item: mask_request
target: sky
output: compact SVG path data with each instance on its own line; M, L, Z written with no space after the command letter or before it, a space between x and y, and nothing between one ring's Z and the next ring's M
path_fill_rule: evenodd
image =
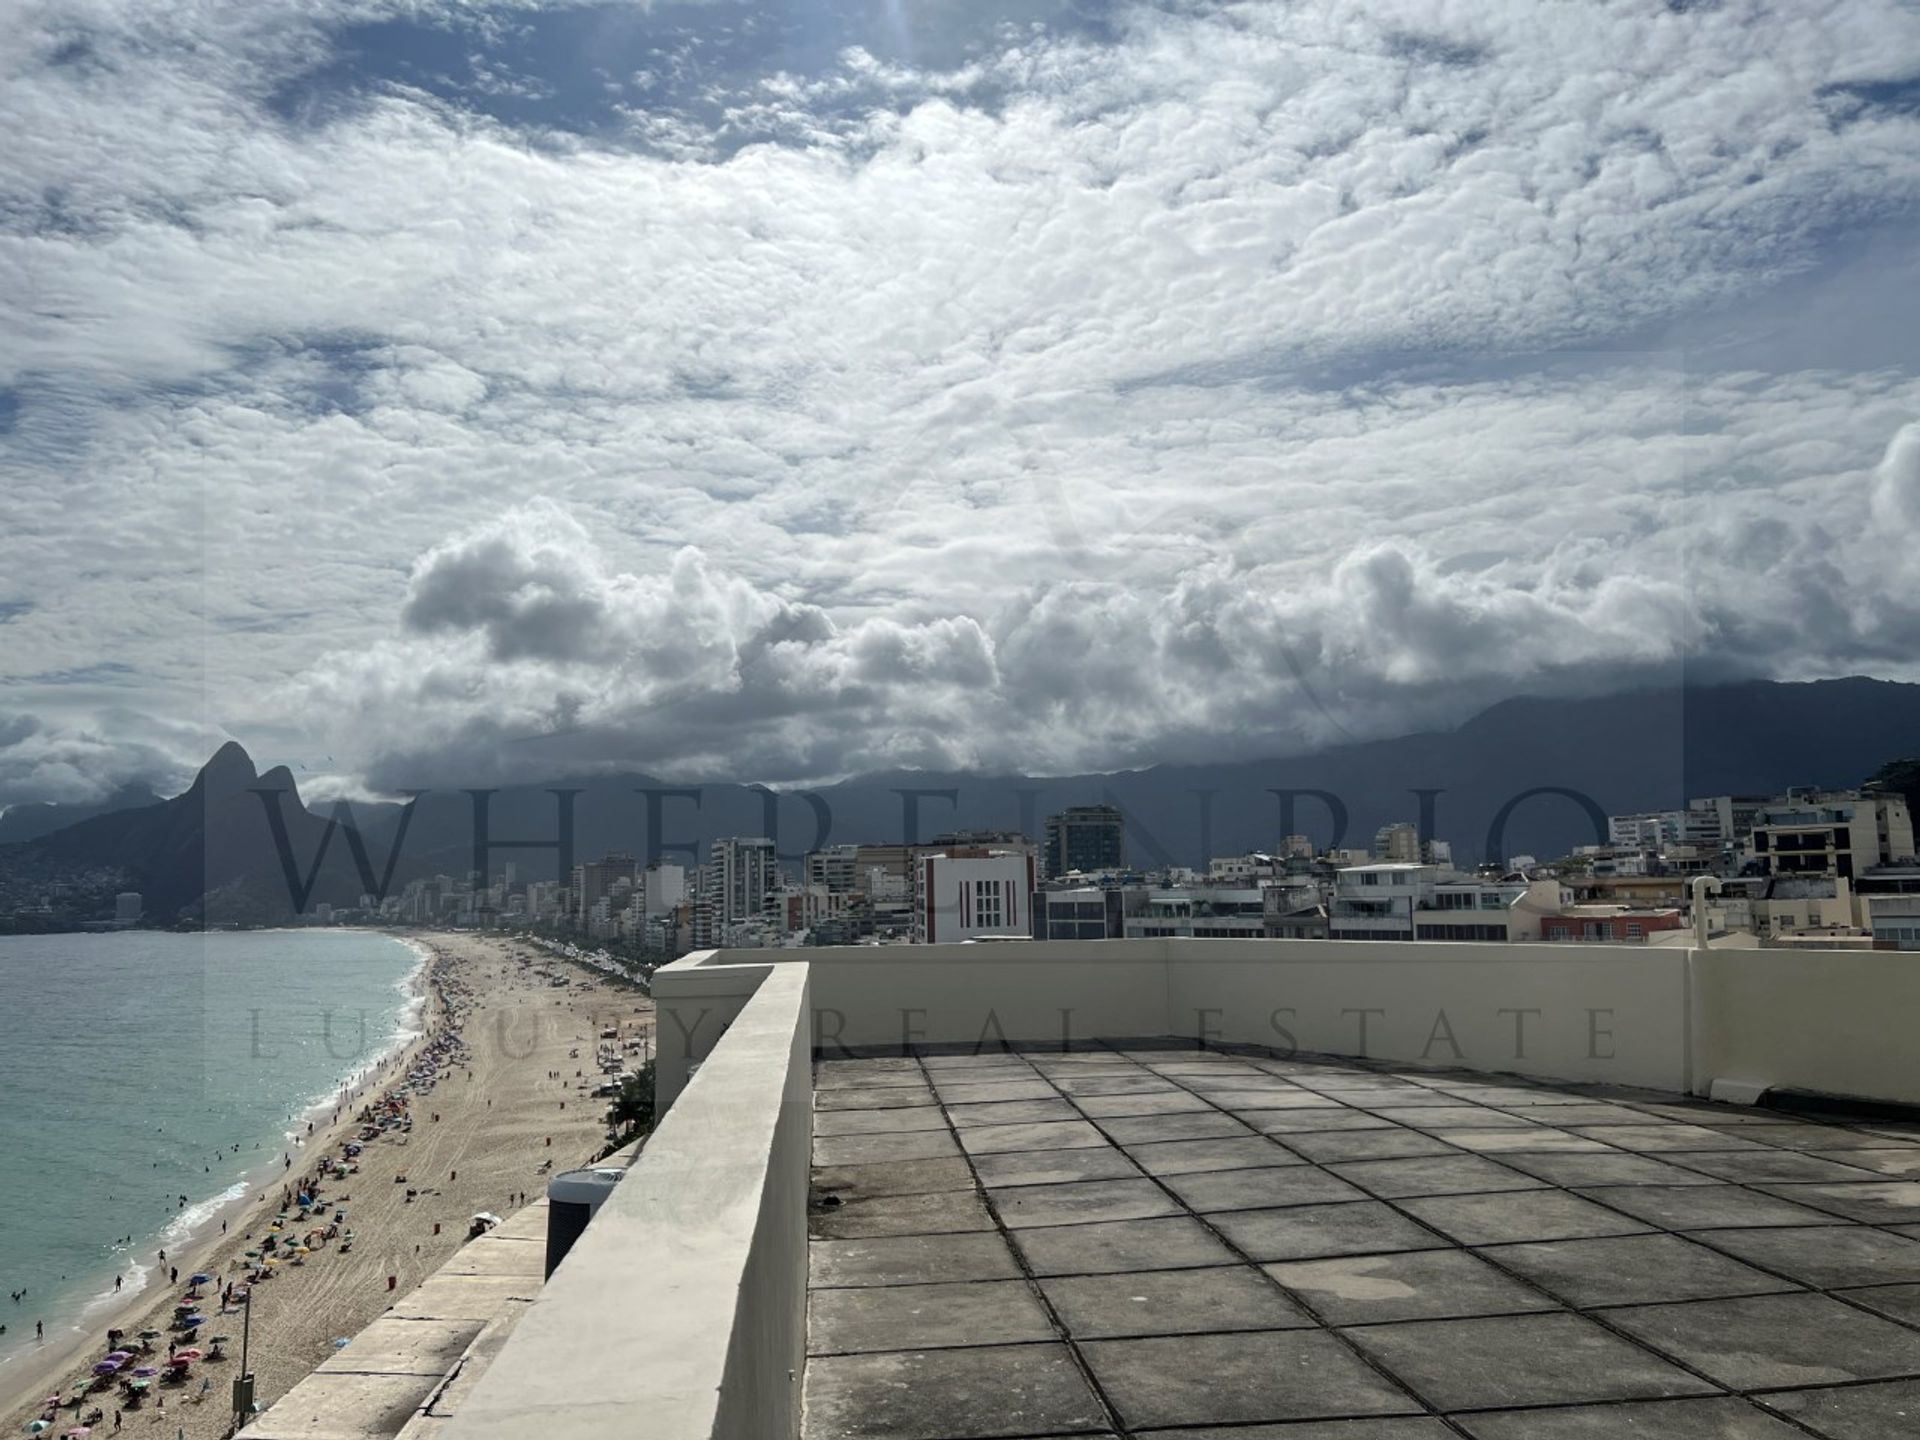
M796 783L896 767L1059 773L1272 754L1456 723L1499 699L1749 676L1920 678L1920 11L1898 0L1405 0L1110 4L1081 0L701 0L576 4L528 0L14 0L0 62L0 182L0 802L91 799L130 779L173 788L230 736L324 795L634 767L673 777Z

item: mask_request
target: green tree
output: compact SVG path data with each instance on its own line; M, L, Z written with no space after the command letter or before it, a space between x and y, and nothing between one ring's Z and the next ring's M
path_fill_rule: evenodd
M638 1072L623 1079L607 1113L608 1138L614 1148L619 1148L650 1132L654 1121L655 1064L650 1058Z

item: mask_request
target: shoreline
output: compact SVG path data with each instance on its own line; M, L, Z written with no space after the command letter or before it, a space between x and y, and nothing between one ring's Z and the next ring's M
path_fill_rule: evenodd
M163 1271L178 1267L186 1275L208 1271L235 1221L243 1219L256 1201L265 1199L288 1167L272 1172L270 1158L248 1168L220 1192L187 1208L213 1207L191 1223L179 1240L166 1239L166 1231L179 1222L177 1217L152 1238L166 1242L127 1267L138 1269L143 1281L135 1290L97 1294L82 1302L71 1324L79 1332L64 1343L50 1339L38 1349L22 1334L13 1355L0 1360L0 1413L10 1413L34 1398L47 1395L100 1348L97 1338L111 1328L131 1329L136 1319L156 1304L159 1295L174 1288ZM334 1133L352 1125L345 1100L359 1098L391 1065L408 1057L432 1033L438 1004L430 970L436 957L431 947L389 931L381 931L416 954L416 962L398 987L413 995L403 1008L401 1028L380 1056L348 1075L329 1098L306 1102L293 1113L301 1133L281 1130L279 1142L287 1155L319 1144L338 1145L340 1137ZM330 1106L340 1106L342 1117L323 1128L319 1118ZM165 1267L154 1257L164 1247L168 1257ZM311 1137L302 1132L309 1121L315 1126ZM244 1186L242 1194L228 1195L234 1188Z
M403 1088L410 1122L366 1143L355 1174L321 1182L359 1230L350 1254L321 1241L300 1266L283 1266L257 1285L251 1307L251 1360L259 1406L267 1406L449 1259L466 1240L468 1222L476 1212L510 1213L544 1186L544 1174L583 1162L601 1146L603 1105L584 1093L597 1079L597 1034L609 1022L625 1037L651 1033L651 1004L577 968L572 988L552 989L533 968L553 961L512 937L455 932L393 936L421 951L419 1030L360 1075L335 1122L321 1100L314 1135L286 1148L299 1162L276 1173L249 1175L250 1191L203 1223L194 1242L168 1249L169 1262L226 1280L270 1213L257 1202L279 1198L276 1182L302 1179L361 1132L361 1107ZM7 1422L19 1426L39 1414L38 1400L99 1357L106 1327L161 1329L180 1288L165 1283L86 1316L87 1332L0 1381ZM228 1432L227 1384L239 1370L237 1349L230 1362L206 1363L207 1403L194 1404L200 1373L189 1386L157 1389L146 1405L125 1411L125 1427L170 1440L183 1428L189 1440L215 1440ZM207 1306L211 1322L240 1339L241 1312L216 1317L216 1297ZM110 1410L124 1402L109 1390L88 1399ZM75 1423L62 1410L57 1428Z

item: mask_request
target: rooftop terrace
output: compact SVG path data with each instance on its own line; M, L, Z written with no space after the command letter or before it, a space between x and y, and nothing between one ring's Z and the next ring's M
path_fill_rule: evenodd
M805 1440L929 1440L1086 1435L1223 1440L1521 1440L1597 1436L1874 1440L1920 1432L1920 1126L1813 1123L1770 1112L1661 1097L1203 1052L1185 1048L828 1060L817 1066Z
M445 1440L519 1440L558 1421L575 1440L1032 1440L1079 1435L1121 1440L1532 1440L1616 1436L1647 1440L1887 1440L1920 1435L1920 1124L1889 1118L1920 1101L1912 1038L1920 971L1903 955L1505 946L1156 941L699 954L656 974L662 1120L644 1152L445 1424ZM1796 1094L1854 1097L1846 1120L1714 1102Z

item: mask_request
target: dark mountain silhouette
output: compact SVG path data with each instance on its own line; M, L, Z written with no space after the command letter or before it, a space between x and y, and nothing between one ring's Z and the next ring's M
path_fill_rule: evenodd
M11 805L0 817L0 844L18 843L34 839L97 816L156 804L162 798L144 783L129 783L101 801L84 803L30 802Z
M1274 847L1290 829L1325 844L1367 845L1379 825L1426 816L1463 865L1527 852L1548 859L1595 839L1596 816L1679 806L1690 796L1859 784L1889 760L1920 753L1920 686L1857 678L1796 684L1758 682L1651 690L1583 700L1520 698L1498 703L1457 728L1285 758L1049 778L908 772L868 776L811 792L774 793L738 784L676 785L641 773L605 774L473 793L429 791L413 805L355 805L351 830L301 806L293 777L284 767L256 776L244 749L227 744L179 798L97 816L21 845L0 846L0 875L119 870L146 896L147 915L254 924L280 920L313 903L351 904L363 891L380 891L391 857L393 885L421 876L517 865L521 878L552 878L561 870L559 790L572 790L569 860L588 860L614 850L690 861L718 836L772 834L788 858L831 842L901 843L958 828L1016 829L1037 837L1044 817L1065 805L1111 801L1127 813L1130 862L1145 867ZM259 794L278 796L292 879ZM475 855L476 811L484 803L488 854Z
M1433 834L1452 841L1460 864L1515 854L1557 856L1596 838L1592 815L1678 807L1691 795L1774 793L1793 785L1854 786L1891 758L1920 752L1920 686L1855 678L1805 683L1756 682L1650 690L1582 700L1519 698L1498 703L1454 730L1348 745L1290 758L1050 778L904 772L867 776L813 792L781 794L769 823L767 794L744 785L677 786L639 773L591 776L496 790L486 802L490 838L551 840L558 832L556 789L574 789L573 856L580 861L614 850L688 858L717 836L774 832L783 853L796 856L822 842L925 840L952 828L1009 828L1036 835L1045 816L1067 804L1112 801L1128 814L1130 860L1142 865L1202 863L1207 856L1276 846L1284 832L1280 789L1328 791L1346 811L1343 834L1320 799L1296 797L1292 825L1318 842L1365 846L1383 823L1421 820L1422 792L1430 792ZM462 792L425 794L412 815L401 868L464 875L473 865L474 801ZM516 862L523 877L552 877L556 851L495 845L485 868ZM399 808L356 809L377 863L385 863ZM647 790L697 790L698 800L657 794L657 825L649 822ZM1502 838L1490 834L1502 811L1509 810ZM917 807L914 832L907 832L908 806Z
M148 919L164 922L179 918L217 923L268 923L291 917L328 825L301 805L293 775L283 766L259 775L242 746L229 741L208 761L187 791L171 799L96 816L19 845L0 848L0 871L23 870L49 875L86 870L118 870L126 887L142 892ZM351 904L361 891L347 844L336 834L316 875L307 903ZM276 801L284 820L287 850L298 859L298 883L289 885L263 796Z

